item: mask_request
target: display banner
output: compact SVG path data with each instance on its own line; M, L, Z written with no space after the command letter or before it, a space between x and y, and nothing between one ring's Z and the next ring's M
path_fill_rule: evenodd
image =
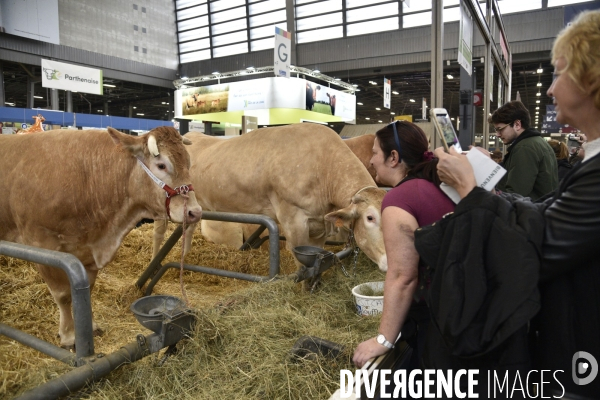
M458 47L458 62L467 72L471 77L472 71L472 49L473 27L473 22L470 14L465 5L461 3L460 8L461 12Z
M391 80L384 77L384 95L383 97L384 101L384 105L383 103L384 108L390 109L391 107Z
M274 59L274 74L277 76L289 78L290 76L291 52L291 33L283 30L279 27L275 27L275 36Z
M356 109L356 96L299 78L279 79L270 77L226 84L180 89L175 92L175 117L221 112L225 112L281 108L290 109L301 109L339 117L346 121L351 121L355 119Z
M103 81L102 70L89 68L50 60L42 59L42 86L49 88L74 91L102 95L103 93Z

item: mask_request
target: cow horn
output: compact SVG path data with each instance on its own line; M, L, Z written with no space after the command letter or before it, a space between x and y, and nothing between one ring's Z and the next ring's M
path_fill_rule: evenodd
M148 138L148 148L150 152L154 157L158 157L159 156L159 152L157 144L156 139L153 135L149 135Z
M192 144L191 140L183 136L182 137L182 141L184 145L190 145Z

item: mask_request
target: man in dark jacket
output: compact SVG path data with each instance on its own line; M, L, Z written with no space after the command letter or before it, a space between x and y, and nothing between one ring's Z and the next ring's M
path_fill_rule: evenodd
M489 118L489 122L493 124L498 136L508 148L502 164L507 171L507 173L498 184L496 188L504 192L515 193L535 200L552 191L558 187L557 162L553 150L539 132L530 128L530 114L521 101L513 101L507 103L494 112Z

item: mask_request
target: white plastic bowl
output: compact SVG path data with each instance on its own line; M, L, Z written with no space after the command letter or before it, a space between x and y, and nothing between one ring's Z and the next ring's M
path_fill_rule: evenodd
M383 307L383 302L384 296L366 296L361 294L361 289L366 286L371 287L375 291L382 291L384 287L384 281L378 282L368 282L356 286L352 289L352 293L354 296L356 305L357 313L362 316L371 316L381 314Z

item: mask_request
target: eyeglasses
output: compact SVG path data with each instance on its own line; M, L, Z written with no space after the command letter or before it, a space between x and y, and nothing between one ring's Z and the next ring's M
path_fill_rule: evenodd
M398 121L395 121L390 124L391 126L392 124L394 134L394 138L397 146L398 152L399 156L400 154L400 145L399 138L396 126L396 122Z
M509 124L508 124L502 127L494 127L495 132L499 133L507 127L510 126L512 127L513 125L513 123Z

